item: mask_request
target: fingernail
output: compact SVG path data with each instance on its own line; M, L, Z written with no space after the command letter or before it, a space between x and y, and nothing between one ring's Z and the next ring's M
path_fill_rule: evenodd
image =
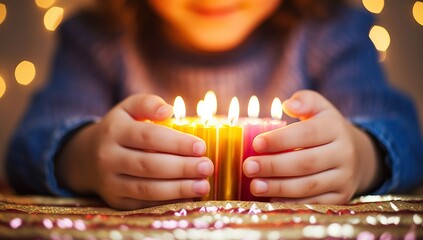
M260 169L260 168L259 164L255 161L249 161L246 163L245 170L245 174L250 175L254 175L258 173Z
M165 105L161 106L157 111L157 114L162 115L171 115L169 114L173 113L173 107L169 105Z
M268 184L264 181L260 180L256 180L252 183L254 184L254 189L253 187L254 193L258 194L262 194L267 192L268 190Z
M288 107L295 110L300 108L302 104L301 103L300 101L296 100L291 100L287 102Z
M256 152L262 152L264 151L266 147L266 143L264 139L260 137L256 137L253 141L253 147Z
M193 185L193 190L196 194L201 195L206 195L209 191L209 182L208 184L207 180L202 180L195 182Z
M205 153L206 147L204 143L202 142L197 142L193 144L193 150L194 154L198 155L199 156L203 155Z
M210 176L213 172L213 166L211 162L207 161L203 161L197 165L197 172L198 174L206 177Z

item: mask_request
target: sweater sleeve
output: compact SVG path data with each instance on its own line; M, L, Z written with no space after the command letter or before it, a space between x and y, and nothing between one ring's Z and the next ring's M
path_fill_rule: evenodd
M309 59L314 59L308 62L310 77L315 80L315 88L331 101L352 123L372 135L380 145L381 149L386 153L384 159L387 166L390 170L390 176L373 194L401 193L409 191L423 183L423 147L417 114L413 104L407 96L390 86L379 64L377 52L368 36L369 30L373 23L372 17L360 10L353 10L349 9L338 16L336 20L324 26L315 23L308 26L314 30L309 31L314 42L309 43Z
M115 74L110 66L117 63L111 61L116 58L113 51L106 47L106 38L98 37L92 29L88 29L82 16L77 16L64 23L59 32L59 40L51 76L46 85L33 96L27 111L11 140L8 150L6 162L7 177L10 184L18 193L35 194L46 194L66 196L73 194L58 185L55 174L55 158L62 145L73 132L85 125L96 121L107 112L116 101Z

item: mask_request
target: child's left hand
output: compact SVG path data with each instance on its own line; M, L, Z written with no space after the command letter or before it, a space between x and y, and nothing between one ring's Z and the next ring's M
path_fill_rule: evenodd
M379 169L380 165L374 144L369 136L346 120L341 114L331 103L318 93L312 91L304 90L296 93L283 104L285 112L292 117L299 118L301 121L273 131L261 134L254 139L253 146L256 152L264 155L249 157L243 165L243 170L246 176L254 178L250 187L251 191L255 196L272 197L274 201L302 203L340 204L348 202L354 194L363 193L370 190L380 183L381 178Z

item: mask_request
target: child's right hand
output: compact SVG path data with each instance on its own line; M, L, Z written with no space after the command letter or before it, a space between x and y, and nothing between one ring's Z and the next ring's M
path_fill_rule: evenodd
M161 98L151 95L135 95L126 99L111 110L100 122L83 128L74 135L67 143L59 155L57 162L56 174L61 185L79 193L95 193L101 196L110 206L120 209L131 209L142 208L166 203L170 201L201 197L208 194L210 187L206 178L213 174L213 163L207 158L202 156L205 152L205 143L199 138L173 130L169 128L149 122L139 120L161 121L170 118L172 114L172 107L165 103Z

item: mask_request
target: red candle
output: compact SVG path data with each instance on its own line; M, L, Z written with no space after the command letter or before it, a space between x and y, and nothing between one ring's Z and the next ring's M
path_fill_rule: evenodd
M277 97L273 101L271 111L272 119L266 119L268 120L258 118L260 109L258 98L255 96L251 96L248 106L248 118L243 121L244 135L243 158L243 163L249 156L255 156L260 155L254 151L252 144L255 137L261 133L273 130L282 127L286 125L286 123L280 120L282 116L282 106L280 101ZM241 185L241 200L248 201L269 201L269 198L261 197L256 197L251 193L250 188L251 183L252 179L242 174Z

